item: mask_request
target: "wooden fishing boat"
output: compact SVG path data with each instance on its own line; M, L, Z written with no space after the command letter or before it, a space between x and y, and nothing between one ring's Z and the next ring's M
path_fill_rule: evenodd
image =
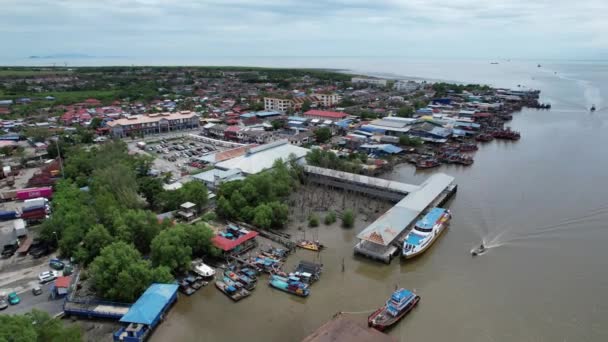
M436 167L440 166L439 160L432 158L428 159L423 159L419 160L416 164L416 168L423 169L427 169Z
M221 281L216 281L215 284L217 288L235 302L240 300L250 295L250 292L243 288L238 288L234 286L226 284L225 282Z
M318 252L324 247L319 241L301 240L299 240L296 244L297 247L308 250Z

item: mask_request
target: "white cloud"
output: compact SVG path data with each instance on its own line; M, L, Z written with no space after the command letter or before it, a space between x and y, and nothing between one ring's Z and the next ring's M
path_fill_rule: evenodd
M561 56L572 57L583 55L590 58L605 52L608 47L608 23L603 17L608 13L608 0L567 1L563 0L328 0L127 0L59 0L44 2L37 0L0 0L0 37L12 47L10 53L17 55L41 54L63 52L88 52L113 55L138 55L154 53L195 56L217 55L408 55L420 53L443 56L472 57L506 55L517 57ZM167 52L168 48L180 50Z

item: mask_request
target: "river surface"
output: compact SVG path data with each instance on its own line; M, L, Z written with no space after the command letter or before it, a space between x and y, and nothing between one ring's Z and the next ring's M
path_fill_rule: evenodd
M262 282L251 297L235 305L211 285L190 298L182 297L152 336L151 341L299 341L340 311L365 312L380 306L397 285L416 290L422 299L418 308L389 333L400 341L608 341L608 163L608 112L605 100L608 89L608 63L577 61L566 62L540 61L502 61L497 65L490 65L489 61L405 61L394 58L224 58L172 63L130 60L128 64L249 65L275 67L318 67L347 69L360 73L486 83L496 86L536 88L542 90L541 101L553 104L551 111L525 110L515 114L510 126L523 134L519 142L494 141L481 146L471 167L444 166L429 172L416 172L411 165L401 165L382 177L418 184L433 172L444 172L454 176L460 188L450 206L454 216L450 228L426 254L414 260L386 265L355 258L352 253L357 233L366 227L361 221L352 231L336 227L322 228L318 236L329 248L320 255L326 270L309 298L302 299L272 290ZM483 239L490 248L486 254L473 259L468 252ZM299 251L290 261L313 258L306 251ZM83 64L125 64L89 61ZM366 314L352 314L355 319L364 320ZM594 114L588 111L593 103L599 108ZM340 272L343 258L347 272Z

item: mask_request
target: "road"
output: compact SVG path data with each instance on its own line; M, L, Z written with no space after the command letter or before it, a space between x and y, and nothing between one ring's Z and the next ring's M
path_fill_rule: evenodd
M30 311L34 308L48 313L52 316L59 314L63 311L63 299L50 299L49 295L51 291L52 281L44 285L41 285L43 291L42 295L34 296L31 291L26 291L19 294L21 301L18 305L10 305L7 309L0 311L0 314L22 314Z

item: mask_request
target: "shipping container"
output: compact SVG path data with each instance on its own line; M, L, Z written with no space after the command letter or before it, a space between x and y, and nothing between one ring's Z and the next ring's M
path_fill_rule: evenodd
M39 198L28 199L24 201L24 204L23 209L34 207L38 207L46 205L49 203L48 199L47 199L43 197L37 197Z
M17 237L21 237L27 235L26 223L25 222L23 219L18 219L13 222L14 228L15 233Z
M41 197L49 198L52 197L53 192L51 187L41 187L39 188L33 188L18 190L16 194L17 199L19 200L23 200L36 198Z
M18 217L19 216L17 212L15 211L0 211L0 221L5 221L12 220Z

